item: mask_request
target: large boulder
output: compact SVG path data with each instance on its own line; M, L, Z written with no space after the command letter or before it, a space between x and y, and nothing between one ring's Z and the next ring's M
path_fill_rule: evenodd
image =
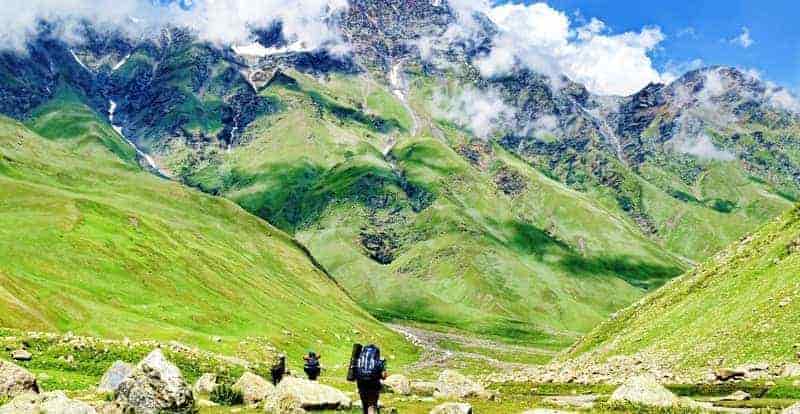
M149 414L164 411L174 411L179 412L191 409L194 404L194 398L191 390L183 378L179 369L165 358L160 349L156 349L139 363L130 375L117 388L116 397L118 401L131 407L136 414Z
M649 406L662 407L670 407L679 405L680 401L675 395L660 384L655 377L648 375L633 377L629 379L615 390L609 400L611 402L616 402L638 404Z
M421 396L427 396L429 397L434 395L436 391L436 383L432 382L422 381L412 381L410 384L410 388L412 395Z
M0 397L5 398L14 397L23 393L29 392L38 393L39 389L35 377L29 372L13 363L2 360L0 360Z
M436 391L434 397L442 399L461 399L475 397L487 398L491 396L482 385L453 370L445 370L440 375L436 383Z
M344 393L338 389L309 380L292 377L285 377L278 385L275 390L275 398L284 398L289 395L295 397L300 403L302 408L306 410L339 409L346 409L350 408L352 403L349 397Z
M295 396L291 394L283 394L281 395L273 395L265 401L265 410L266 414L305 414L306 410L302 408L302 402Z
M406 377L399 374L395 374L390 376L383 381L383 384L386 390L393 393L407 396L412 394L411 385L411 381Z
M102 393L115 392L121 383L131 375L134 369L133 365L120 361L116 361L104 374L100 381L97 391Z
M435 407L429 414L472 414L472 409L471 405L463 403L445 403Z
M40 394L32 393L27 393L19 395L10 402L0 407L0 414L96 414L95 409L85 403L67 398L63 392L59 391Z
M233 388L242 392L244 403L248 405L253 405L265 400L269 396L274 393L275 387L269 382L263 378L255 374L246 371L233 386Z
M217 386L217 375L212 373L205 373L196 381L193 387L193 392L200 394L210 394Z

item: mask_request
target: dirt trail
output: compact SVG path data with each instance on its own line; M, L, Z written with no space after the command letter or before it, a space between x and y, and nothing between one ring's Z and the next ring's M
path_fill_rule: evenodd
M415 327L393 324L388 324L390 328L403 335L414 345L421 347L423 351L419 361L413 365L411 369L422 369L432 367L445 367L450 362L460 359L471 359L485 362L490 366L499 370L514 370L531 366L527 364L502 361L485 354L511 354L515 353L533 355L554 356L555 352L541 349L507 344L486 339L477 338L455 333L444 333L431 331ZM441 346L442 342L454 343L458 347L484 350L486 353L446 349Z

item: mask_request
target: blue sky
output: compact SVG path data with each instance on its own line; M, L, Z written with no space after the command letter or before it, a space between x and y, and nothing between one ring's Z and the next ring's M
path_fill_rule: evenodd
M732 0L650 2L626 0L552 0L547 2L551 7L566 12L573 20L577 12L587 20L593 17L603 20L612 33L641 30L645 26L659 26L666 38L650 54L656 68L663 70L679 67L685 70L694 59L701 59L705 65L728 65L757 70L766 78L799 93L800 87L800 2L785 0L750 1ZM747 28L752 44L745 48L741 42L730 41L743 34L743 28Z

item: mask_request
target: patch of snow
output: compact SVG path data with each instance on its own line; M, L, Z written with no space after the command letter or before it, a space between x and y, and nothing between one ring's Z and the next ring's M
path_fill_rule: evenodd
M132 55L128 54L119 62L112 68L112 71L115 71L122 67L127 61L130 57Z
M91 71L88 66L84 64L81 60L71 48L69 51L77 63L83 68L87 71L91 72Z
M114 124L114 117L117 106L116 102L110 100L109 102L108 119L112 127L127 143L133 147L137 154L144 159L150 167L166 177L170 177L169 173L161 169L149 155L136 146L136 144L126 137L123 133L122 127Z

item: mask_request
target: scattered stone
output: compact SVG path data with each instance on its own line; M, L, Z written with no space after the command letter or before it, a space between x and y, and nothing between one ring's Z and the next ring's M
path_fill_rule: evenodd
M788 407L781 412L783 414L800 414L800 403L797 403L793 405L789 407Z
M647 405L645 406L668 407L678 405L679 400L675 395L660 384L655 377L648 375L644 375L632 378L616 389L608 401Z
M544 403L560 407L568 407L584 409L590 409L594 407L599 397L596 395L579 395L575 396L561 396L545 397L543 400Z
M424 381L412 381L410 384L411 395L432 397L436 391L436 383Z
M63 392L59 391L40 394L32 393L25 393L17 396L11 401L0 408L0 414L96 414L96 410L92 407L85 403L67 398Z
M149 414L161 411L180 411L190 409L194 404L194 398L191 390L183 378L179 369L165 358L161 350L157 348L138 364L131 374L118 387L116 393L116 400L128 405L138 414Z
M746 374L746 372L742 370L738 369L721 368L716 370L714 374L715 374L717 380L722 381L726 381L743 378Z
M201 394L210 394L217 386L217 375L212 373L205 373L197 380L193 387L193 392Z
M487 392L483 386L454 370L445 370L440 375L436 384L436 391L434 397L442 399L462 399L472 397L489 398L491 395Z
M12 351L11 355L12 359L16 360L17 361L28 361L32 360L32 354L26 350L22 349Z
M217 343L221 343L222 342L222 338L218 336L216 336L212 338L213 342Z
M429 414L472 414L472 409L471 405L463 403L446 403L439 405L432 410Z
M571 414L574 412L570 411L564 411L548 409L543 409L539 408L541 409L535 409L526 411L521 414Z
M351 399L344 393L338 389L309 380L292 377L286 377L276 386L274 394L275 398L283 398L287 395L293 396L300 401L301 407L306 410L341 409L349 409L352 404Z
M407 396L412 394L411 382L408 378L399 374L395 374L388 377L387 379L382 382L384 386L387 391L393 393Z
M133 365L120 361L116 361L104 374L100 381L97 391L102 393L115 392L121 383L130 376L134 369Z
M246 372L242 376L232 387L242 392L244 403L248 405L253 405L265 400L268 396L274 392L275 388L272 384L263 378L250 372Z
M38 393L39 389L36 379L30 372L10 362L0 360L0 397L6 398L13 397L27 392Z
M781 375L783 377L787 377L791 378L800 377L800 364L796 363L787 363L783 368Z

